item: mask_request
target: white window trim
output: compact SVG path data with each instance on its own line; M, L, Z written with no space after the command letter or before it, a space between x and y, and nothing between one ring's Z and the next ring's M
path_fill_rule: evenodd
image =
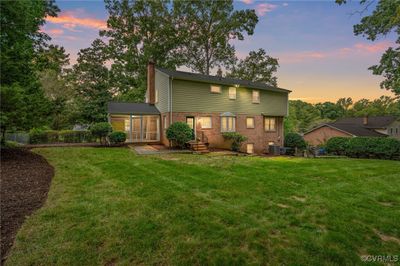
M204 129L212 129L213 127L212 116L201 116L197 118L196 125L198 121L202 118L210 118L210 127L203 127L202 123L201 126L201 128Z
M259 104L261 100L261 95L259 90L252 90L252 103ZM258 94L258 100L255 100L254 97L254 93L257 92Z
M271 117L265 116L264 119L264 131L267 132L276 132L277 130L277 121L276 117ZM274 129L267 129L266 126L266 119L273 119L275 120L274 125Z
M221 86L214 85L210 85L210 92L213 93L217 94L221 94L221 90L222 90ZM218 88L218 91L213 91L213 88Z
M254 129L255 127L255 118L253 117L246 117L246 128L249 129ZM249 119L249 118L253 120L253 127L249 127L247 123L247 119Z
M229 132L236 132L236 117L232 116L221 116L221 131L222 133ZM232 118L233 120L232 119L233 130L223 130L222 123L222 119L225 119L223 118L229 119L227 118Z
M229 87L228 92L228 98L231 100L236 100L237 94L237 88L235 87ZM234 94L232 96L231 94L231 90L234 90Z

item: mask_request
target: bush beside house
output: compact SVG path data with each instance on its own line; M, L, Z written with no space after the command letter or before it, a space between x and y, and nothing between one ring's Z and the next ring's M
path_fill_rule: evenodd
M296 133L288 133L285 137L284 142L284 146L288 148L290 148L286 153L290 155L296 154L295 153L296 149L298 150L302 150L306 149L307 145L307 144L301 135L300 135Z
M90 127L90 131L94 137L98 138L99 139L101 144L105 145L107 142L107 137L112 131L112 126L107 122L101 122L95 124Z
M193 130L186 124L188 123L180 122L176 122L172 124L171 124L166 131L166 135L168 140L173 144L173 146L180 148L184 148L186 143L191 140L193 139Z
M110 133L108 137L111 144L121 144L125 142L126 140L126 133L121 131L115 131L111 133Z
M232 141L231 146L231 150L236 152L240 151L241 144L248 139L244 136L239 133L235 132L225 132L227 133L223 133L223 135L224 139Z

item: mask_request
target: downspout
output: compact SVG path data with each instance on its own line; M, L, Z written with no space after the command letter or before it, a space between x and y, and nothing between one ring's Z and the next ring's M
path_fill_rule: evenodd
M173 77L171 77L170 80L170 87L169 85L170 91L170 118L169 125L173 124L172 123L172 109L173 111L172 104L172 91Z

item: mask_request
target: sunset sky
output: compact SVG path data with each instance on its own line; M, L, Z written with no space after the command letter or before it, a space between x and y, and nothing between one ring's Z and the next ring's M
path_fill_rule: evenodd
M333 1L260 1L244 0L235 2L235 8L240 9L250 8L256 10L259 20L253 36L249 36L243 41L234 41L238 57L243 58L249 51L264 48L270 56L279 58L280 67L277 74L279 87L292 90L290 99L299 99L310 102L335 101L341 97L351 97L356 100L363 98L373 99L383 95L393 96L393 94L379 88L380 77L373 76L367 68L372 65L378 63L381 55L389 46L394 44L395 36L391 35L373 42L367 40L361 36L354 37L353 32L353 25L360 21L361 16L355 12L363 9L356 1L342 6L335 5ZM52 42L64 46L71 59L71 64L76 62L77 53L80 49L88 47L98 35L98 31L105 28L108 15L102 1L56 1L62 12L55 18L48 18L43 30L53 38ZM373 5L363 16L368 14L374 9Z

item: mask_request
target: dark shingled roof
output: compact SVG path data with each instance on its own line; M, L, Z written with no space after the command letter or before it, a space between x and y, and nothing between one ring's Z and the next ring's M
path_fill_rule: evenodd
M332 124L347 124L356 125L368 128L385 128L397 119L396 118L395 116L370 116L372 117L368 117L368 122L365 126L363 123L363 117L353 117L343 118L339 119Z
M349 124L344 124L338 123L334 122L336 123L329 123L325 125L344 131L351 134L355 136L375 137L379 137L388 136L386 135L375 131L375 130L363 127L364 126Z
M139 103L119 102L109 102L108 105L108 113L113 114L156 114L154 115L160 114L159 110L153 105L146 103Z
M292 91L284 89L257 82L254 82L232 78L227 78L216 76L207 75L180 71L164 69L162 68L156 67L156 69L164 73L173 78L192 81L204 82L218 84L231 86L233 85L237 85L249 88L251 88L279 92L289 93Z

